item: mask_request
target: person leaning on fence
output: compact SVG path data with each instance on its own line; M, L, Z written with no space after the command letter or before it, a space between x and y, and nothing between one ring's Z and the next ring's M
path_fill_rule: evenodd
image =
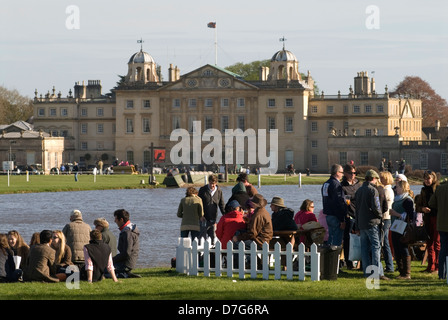
M221 217L217 225L216 232L216 237L220 240L222 249L226 249L228 241L231 241L233 237L238 230L246 230L246 224L243 218L243 213L240 204L235 199L227 205L227 206L230 211Z
M114 282L118 281L116 276L112 258L111 250L109 246L102 241L102 234L99 230L95 229L90 232L90 239L89 244L85 245L83 250L84 254L85 262L85 268L87 275L87 281L90 283L102 280L106 269L109 273L110 277L112 278Z

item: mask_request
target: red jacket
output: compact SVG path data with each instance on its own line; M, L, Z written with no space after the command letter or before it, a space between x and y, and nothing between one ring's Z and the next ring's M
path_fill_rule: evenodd
M230 211L232 212L227 213L221 217L217 225L216 234L222 245L222 249L226 249L228 241L231 240L237 230L246 229L246 224L243 219L243 216L242 212L234 211Z
M301 225L311 221L318 221L314 213L309 211L301 210L297 212L294 218L296 224ZM306 237L304 236L300 236L300 242L305 243L306 239Z

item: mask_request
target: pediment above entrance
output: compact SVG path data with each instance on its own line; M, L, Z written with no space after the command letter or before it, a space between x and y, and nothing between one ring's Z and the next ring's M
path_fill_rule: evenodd
M244 81L239 75L212 65L206 65L180 77L180 79L161 88L160 91L167 90L200 90L209 89L213 90L246 89L256 89L258 88Z

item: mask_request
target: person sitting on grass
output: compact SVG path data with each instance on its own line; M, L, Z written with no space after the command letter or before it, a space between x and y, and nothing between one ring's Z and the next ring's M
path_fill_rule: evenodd
M55 282L59 282L59 280L55 275L55 255L56 251L51 247L53 232L50 230L43 230L40 234L40 244L36 244L31 247L28 257L27 262L27 266L24 272L24 280L26 281Z
M115 274L115 270L113 264L111 250L109 246L102 241L102 235L100 231L95 229L90 232L90 240L89 244L85 245L83 250L85 259L85 267L87 274L87 281L90 283L102 280L106 269L109 273L114 282L118 281Z
M113 262L116 269L117 278L140 278L141 276L130 272L134 269L138 258L139 250L139 238L140 232L137 226L129 220L130 216L129 212L124 209L119 209L114 212L115 222L119 228L120 232L118 240L118 254L113 258Z

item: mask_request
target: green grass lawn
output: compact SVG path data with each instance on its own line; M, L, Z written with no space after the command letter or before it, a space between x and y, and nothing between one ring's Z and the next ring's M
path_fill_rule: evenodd
M129 174L99 175L95 176L90 174L80 174L76 183L74 179L74 175L30 175L27 180L27 175L10 175L8 184L8 175L0 175L0 194L15 193L42 192L77 191L90 190L123 189L146 188L154 188L148 182L149 178L149 174L143 174L133 175ZM299 181L298 176L272 175L274 176L261 176L261 185L279 185L283 184L288 185L298 185ZM321 184L329 177L317 176L309 176L311 177L302 176L302 184ZM221 182L218 184L234 186L237 175L229 175L229 183ZM155 175L156 179L160 184L156 187L165 187L162 183L164 179L165 175ZM250 182L256 186L259 178L255 175L250 175ZM140 183L143 179L144 184Z
M222 277L187 276L183 274L179 274L172 269L162 268L139 269L135 272L140 274L143 278L121 279L118 284L109 279L91 284L81 281L79 289L68 289L64 283L51 284L47 283L16 283L0 285L0 298L4 300L14 299L27 300L373 300L443 300L448 299L448 284L443 280L439 280L437 276L419 272L424 269L419 260L412 263L412 280L399 280L381 281L378 289L367 289L366 280L358 270L350 270L340 275L337 280L322 280L318 282L312 282L308 276L305 281L293 280L285 280L240 279L236 276L232 278ZM396 271L394 276L399 275Z

